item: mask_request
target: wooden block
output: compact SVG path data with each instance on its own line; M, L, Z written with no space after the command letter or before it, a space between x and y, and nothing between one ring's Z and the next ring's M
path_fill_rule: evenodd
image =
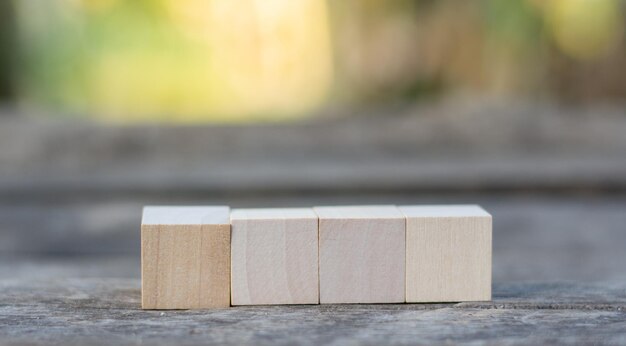
M406 259L406 302L448 302L471 301L489 301L491 296L492 220L491 215L477 205L458 205L456 206L402 206L398 208L407 216Z
M224 206L215 207L144 207L141 232L142 280L142 309L190 309L228 307L230 303L230 237L229 208Z
M319 215L320 259L320 303L399 303L405 301L405 216L394 206L343 206L341 207L314 207L315 212Z
M232 286L232 305L300 304L319 304L318 252L318 218L312 209L236 209L231 212L232 234L232 245L231 249L232 269L231 282Z

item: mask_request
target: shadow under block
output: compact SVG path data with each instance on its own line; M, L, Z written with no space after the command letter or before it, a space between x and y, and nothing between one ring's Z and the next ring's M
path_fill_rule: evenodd
M318 218L311 208L304 209L234 209L231 214L232 233L231 256L231 305L319 304L318 253Z
M407 218L406 255L406 302L440 302L485 301L491 300L492 236L492 216L479 206L471 205L450 206L400 206L399 208Z
M320 303L400 303L405 301L405 216L394 206L344 206L340 207L314 207L315 211L319 217L320 295Z
M230 236L229 207L144 207L141 232L142 296L142 309L192 309L226 307L230 306Z

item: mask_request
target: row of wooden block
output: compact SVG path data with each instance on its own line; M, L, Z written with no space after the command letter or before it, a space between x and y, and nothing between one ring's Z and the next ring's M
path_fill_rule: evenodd
M452 206L355 206L270 209L233 209L223 206L189 207L171 207L157 206L144 208L141 232L142 280L142 308L147 309L185 309L223 307L238 305L435 302L479 301L491 299L491 260L492 226L491 215L477 205L457 205Z

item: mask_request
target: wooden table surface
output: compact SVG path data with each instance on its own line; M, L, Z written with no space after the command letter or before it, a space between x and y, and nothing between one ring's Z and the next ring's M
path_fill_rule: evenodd
M337 120L301 125L225 127L111 127L85 123L73 124L0 117L0 344L7 344L301 344L547 344L626 344L626 119L622 112L595 113L593 117L544 109L508 114L505 108L486 119L478 109L436 117L365 118L359 121ZM224 204L239 207L384 204L479 203L494 216L493 251L493 301L484 303L287 306L242 307L201 311L140 311L139 222L143 204Z
M626 293L622 285L559 283L494 284L494 301L487 303L349 305L317 305L241 307L202 311L143 311L139 309L141 283L136 279L94 278L70 279L51 278L47 280L3 280L0 287L3 302L0 308L0 333L3 344L17 343L68 344L156 344L160 345L217 343L238 345L243 344L422 344L453 343L544 344L548 343L619 344L626 342Z

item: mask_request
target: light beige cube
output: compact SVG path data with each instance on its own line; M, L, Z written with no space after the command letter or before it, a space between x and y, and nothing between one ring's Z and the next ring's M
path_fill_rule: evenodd
M486 301L491 300L492 250L492 216L480 207L475 205L433 205L431 206L400 206L399 208L407 218L406 239L406 302L441 302Z
M231 281L232 285L232 305L319 304L318 253L318 218L312 209L286 209L234 209L231 214L232 232L232 247L231 251L232 267Z
M142 309L193 309L226 307L230 306L230 235L229 208L224 206L210 207L177 207L156 206L144 208L141 229L142 302Z
M319 215L320 259L320 303L400 303L405 301L405 216L394 206L343 206L341 207L314 207L315 212Z

